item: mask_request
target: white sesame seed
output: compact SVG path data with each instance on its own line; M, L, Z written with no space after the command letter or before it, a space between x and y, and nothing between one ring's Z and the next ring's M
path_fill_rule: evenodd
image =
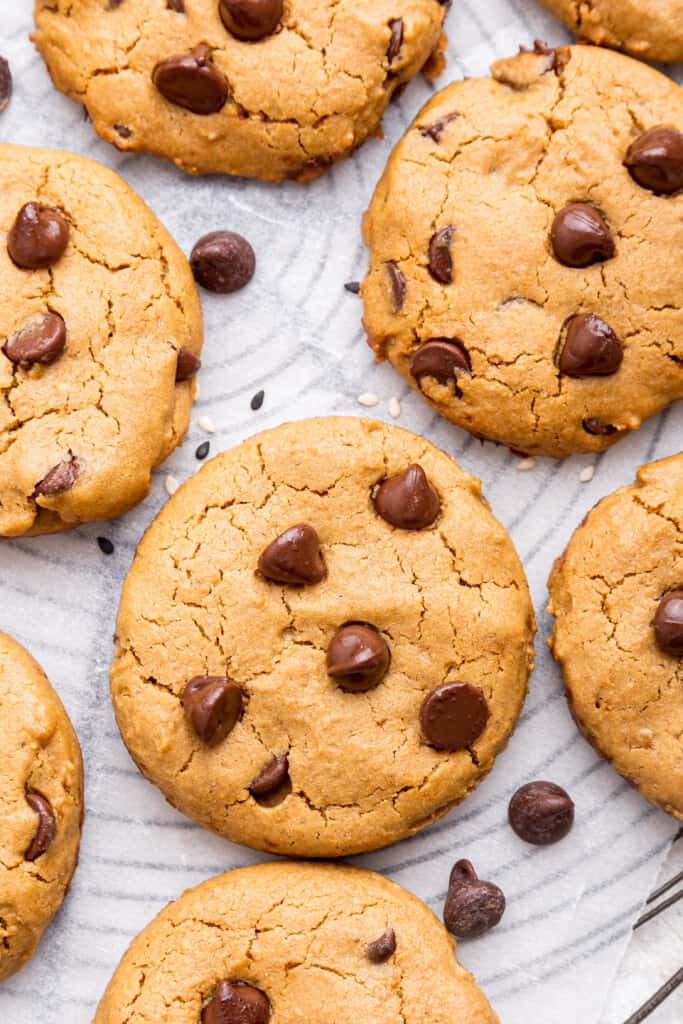
M165 489L169 496L172 496L178 489L180 485L179 481L171 475L166 475L164 483Z
M534 469L536 465L536 460L532 457L524 458L519 460L516 466L516 470L519 472L525 472Z
M367 392L358 396L357 400L360 405L366 407L374 407L379 403L379 399L377 395L373 393Z
M394 418L398 418L401 413L401 406L398 397L394 396L389 399L388 405L388 410L390 415Z
M595 471L595 467L591 465L584 468L581 472L579 478L581 483L588 483L593 479Z
M215 433L217 429L213 422L209 416L203 416L199 418L198 423L199 428L203 431L210 434Z

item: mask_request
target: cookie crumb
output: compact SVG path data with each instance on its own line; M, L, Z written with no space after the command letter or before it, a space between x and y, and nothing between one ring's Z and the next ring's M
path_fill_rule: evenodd
M534 469L536 465L536 460L532 457L527 457L519 460L516 466L517 472L526 472Z
M388 405L388 409L389 413L392 417L396 419L400 417L401 411L401 406L399 398L393 395L389 400Z
M180 485L179 481L170 474L165 477L164 483L165 489L168 495L171 496L177 491Z
M369 392L365 392L358 396L357 400L360 405L366 407L374 407L379 403L379 399L376 394Z
M593 479L595 471L595 466L586 466L581 472L579 476L580 482L584 483L588 483Z
M201 430L207 433L211 434L216 432L216 427L215 425L209 416L201 416L198 421L198 425Z

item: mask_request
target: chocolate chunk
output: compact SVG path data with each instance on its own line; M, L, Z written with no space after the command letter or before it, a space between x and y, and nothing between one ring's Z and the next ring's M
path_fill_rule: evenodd
M73 456L68 460L56 465L39 481L34 490L34 497L40 496L51 497L60 495L70 490L80 476L80 466L77 460Z
M404 32L404 26L403 19L399 18L391 21L389 25L391 34L386 56L390 66L399 54L402 48Z
M212 998L202 1011L201 1024L268 1024L270 1017L270 1004L263 992L253 986L240 982L220 981Z
M283 14L283 0L220 0L219 5L220 16L225 26L236 38L246 41L255 41L272 34L281 22Z
M182 697L183 706L187 717L196 735L206 744L221 742L234 727L240 716L242 709L242 690L223 676L195 676L186 684Z
M264 401L265 394L263 390L260 390L253 396L250 402L250 407L252 411L257 411L261 409L263 405Z
M678 590L669 593L661 599L655 616L654 625L656 642L662 651L676 657L683 657L683 590Z
M97 542L98 546L102 553L108 556L114 553L114 544L108 538L101 536L97 536Z
M20 330L8 338L1 348L9 360L27 369L35 363L49 364L56 360L63 352L66 344L66 329L64 321L60 315L53 313L45 313L31 317Z
M182 346L178 352L176 372L176 382L183 382L188 380L195 376L201 366L201 361L191 350Z
M585 431L590 434L596 436L608 436L616 433L618 428L611 424L607 424L597 418L586 418L582 420L582 425Z
M429 527L436 520L441 508L441 499L420 465L412 464L403 473L385 480L380 485L374 499L375 509L384 520L396 527L408 530L419 530Z
M210 448L210 441L204 441L196 448L195 455L196 459L200 461L204 460L208 456Z
M241 289L249 283L255 271L256 262L254 250L248 241L239 234L227 231L216 231L203 236L195 245L191 253L190 262L195 279L205 289L212 292L224 294L231 293Z
M27 791L26 800L30 807L38 816L38 827L24 856L25 861L33 862L46 852L56 836L56 820L50 802L42 795L33 791Z
M200 115L209 115L220 111L226 103L228 96L228 85L226 80L210 59L210 48L203 44L186 53L172 56L156 64L152 74L153 83L164 98L173 104Z
M396 950L396 938L394 928L388 928L379 938L367 944L365 948L365 952L368 960L372 963L377 964L381 964L389 960Z
M419 385L424 377L432 378L442 385L448 385L452 380L454 384L456 397L461 395L457 380L459 373L471 374L471 364L469 356L464 346L458 339L438 338L433 338L421 344L412 357L410 363L410 373Z
M570 203L561 209L555 216L551 230L551 240L555 257L564 265L575 268L585 268L592 264L612 258L615 252L614 242L603 216L592 206L585 203Z
M629 147L624 162L634 180L641 186L658 194L670 195L683 188L683 134L674 128L659 126L643 132Z
M69 239L70 227L68 222L58 210L31 202L24 205L18 213L7 239L7 248L11 259L18 266L24 269L41 269L49 267L58 261L64 253Z
M419 127L419 131L425 138L429 137L434 141L439 143L446 126L461 116L459 112L453 112L439 118L427 125Z
M270 795L279 789L288 778L289 764L287 755L280 755L274 757L263 767L250 784L249 789L252 796L259 798Z
M326 573L317 531L307 523L295 525L286 530L264 549L259 559L258 567L263 576L274 582L297 585L320 583Z
M423 701L420 718L422 729L426 741L437 749L451 751L463 750L475 742L484 730L489 718L489 709L482 690L477 686L464 682L458 681L444 684L431 691Z
M526 784L516 791L509 803L508 816L511 827L520 838L529 843L536 845L550 845L564 838L572 828L574 821L574 803L564 789L554 783L543 781L537 781Z
M12 77L8 61L4 58L0 57L0 114L5 110L10 100L12 92Z
M406 283L404 275L396 263L392 261L387 261L386 266L390 281L393 309L394 313L400 312L404 304L406 293Z
M437 231L430 240L428 254L428 268L431 275L437 282L444 284L452 284L453 276L453 267L450 247L455 228L454 226L447 226Z
M448 893L444 909L444 921L449 931L458 938L477 938L498 924L504 913L506 905L505 897L501 889L493 883L480 880L470 861L462 859L455 863L450 876Z
M567 325L565 340L560 353L559 362L560 372L568 376L577 378L589 376L608 376L614 374L619 368L623 359L623 351L620 341L610 326L593 314L581 314L572 318Z
M375 627L362 623L349 623L341 628L335 635L329 645L327 653L327 673L342 689L352 692L364 692L374 688L382 681L388 672L391 658L389 647L383 637Z

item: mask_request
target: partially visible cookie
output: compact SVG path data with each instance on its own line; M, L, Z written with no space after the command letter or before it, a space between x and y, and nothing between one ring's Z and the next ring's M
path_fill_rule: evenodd
M16 641L0 632L0 782L2 789L0 808L0 981L15 973L31 958L41 937L62 902L77 862L83 807L82 761L78 741L60 700L37 663Z
M449 456L409 432L367 419L328 418L291 423L259 435L210 461L176 493L146 532L122 591L111 677L112 698L123 739L142 772L159 786L170 802L199 823L232 840L266 851L307 856L341 856L383 846L420 830L466 797L486 774L511 733L521 707L533 655L533 615L525 577L507 533L493 517L475 479L462 471Z
M581 730L604 757L651 801L683 821L683 454L639 468L635 484L622 488L599 502L575 532L565 553L556 563L549 581L550 599L548 609L556 618L550 647L563 672L571 709Z
M624 50L637 58L666 62L683 61L683 0L575 0L541 0L542 4L559 18L583 40L596 44Z
M0 335L0 537L54 532L88 520L112 518L132 507L148 493L152 469L180 443L188 425L202 338L201 308L189 265L164 228L136 194L109 169L82 157L54 150L0 145Z
M75 4L69 0L35 0L35 41L58 88L85 106L99 135L125 151L150 151L170 159L191 174L218 172L270 180L315 178L379 130L381 118L392 96L423 68L428 77L442 70L442 27L449 0L257 0L114 0Z
M454 942L432 912L414 896L376 873L346 866L277 862L234 870L193 888L163 910L133 941L114 974L96 1012L94 1024L138 1024L167 1019L167 1007L173 1006L175 1024L303 1024L355 1024L359 1021L393 1024L498 1024L498 1018L468 972L453 957Z

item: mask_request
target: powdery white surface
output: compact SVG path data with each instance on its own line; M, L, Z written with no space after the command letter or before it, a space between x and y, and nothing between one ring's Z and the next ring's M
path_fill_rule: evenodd
M390 417L389 399L400 398L400 422L440 445L481 478L494 510L511 531L530 578L538 619L537 666L520 726L493 773L467 803L421 835L359 861L411 888L440 914L450 867L457 857L470 857L482 876L500 883L509 900L502 924L485 938L460 945L459 956L483 985L505 1024L619 1024L683 962L683 912L674 909L637 933L618 983L614 979L645 896L653 887L677 826L634 793L581 739L567 712L558 671L544 645L550 625L545 609L547 572L582 516L603 495L632 479L636 465L681 449L683 406L665 413L600 458L574 457L559 465L540 458L529 472L516 472L517 460L504 449L481 445L434 415L388 366L376 367L361 330L359 299L343 291L343 282L362 277L365 265L359 220L394 142L435 87L414 82L386 115L384 139L370 141L351 159L308 188L289 183L278 187L216 177L195 181L158 159L122 155L98 140L79 108L55 92L29 40L30 0L3 0L0 53L10 59L16 85L12 103L0 119L0 139L70 149L100 160L120 172L153 208L187 253L199 235L223 226L246 234L256 249L259 269L250 288L233 297L202 296L206 318L206 341L199 399L187 441L156 474L152 495L136 510L114 524L90 525L61 537L5 543L0 554L0 626L23 642L42 663L67 705L83 745L87 777L87 806L81 860L69 897L31 965L0 988L0 1021L22 1024L86 1024L115 965L130 940L168 900L212 874L261 857L201 831L177 814L137 772L121 743L110 706L107 675L119 588L143 530L166 498L166 476L183 480L199 467L193 450L208 437L198 422L208 416L218 429L210 437L212 454L283 420L330 413ZM489 63L539 36L555 44L567 38L561 27L529 0L456 0L448 19L450 65L440 81L486 72ZM569 838L553 849L533 849L520 842L506 825L506 803L518 784L545 777L566 785L578 804L577 826ZM681 1024L683 995L680 991L652 1018L655 1024ZM94 539L100 534L117 545L110 559L102 555ZM267 395L261 411L251 412L249 398L262 387ZM379 405L365 411L357 402L365 391L378 395ZM581 482L581 469L595 464L593 480Z

